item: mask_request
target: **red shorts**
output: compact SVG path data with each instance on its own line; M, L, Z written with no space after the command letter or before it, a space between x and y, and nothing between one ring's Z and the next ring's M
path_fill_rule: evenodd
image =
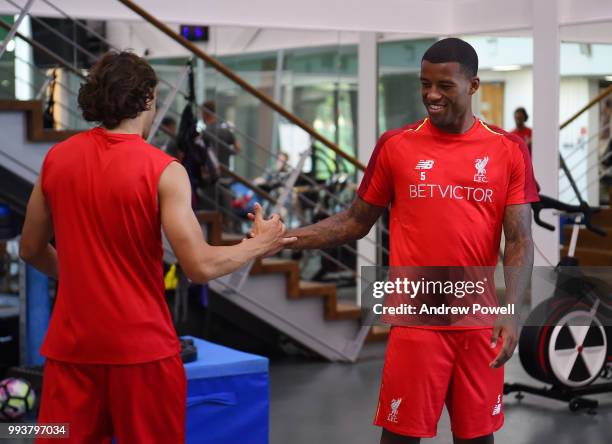
M393 327L390 334L385 362L375 423L393 433L406 436L427 438L436 436L438 422L445 403L450 416L452 432L457 438L468 439L489 435L502 427L504 419L502 404L504 372L503 368L493 369L489 367L503 345L501 339L493 350L490 346L491 329L469 330L434 330L404 327Z
M45 364L39 423L69 423L69 438L61 443L98 444L110 444L114 435L118 444L129 443L165 444L185 443L186 385L186 378L183 364L179 354L171 357L143 364L123 365L102 365L74 364L48 359ZM57 443L57 439L41 439L36 439L37 443Z

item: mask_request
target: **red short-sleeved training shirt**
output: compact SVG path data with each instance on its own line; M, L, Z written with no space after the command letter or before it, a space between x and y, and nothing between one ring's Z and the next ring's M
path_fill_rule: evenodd
M390 266L495 266L497 263L505 206L535 202L538 198L529 152L521 139L489 125L476 118L474 124L467 132L460 134L443 132L432 124L429 119L383 134L374 150L358 192L359 196L368 203L379 206L391 205L390 238Z

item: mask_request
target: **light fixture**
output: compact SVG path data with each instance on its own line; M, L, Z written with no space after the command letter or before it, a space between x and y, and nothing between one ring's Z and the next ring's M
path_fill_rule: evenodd
M496 65L498 66L493 66L492 69L494 71L514 71L519 70L521 69L521 65Z
M14 39L11 39L8 43L6 47L6 51L9 52L13 52L15 49L15 43Z
M610 76L606 76L603 78L607 81L612 81L612 75L608 75Z

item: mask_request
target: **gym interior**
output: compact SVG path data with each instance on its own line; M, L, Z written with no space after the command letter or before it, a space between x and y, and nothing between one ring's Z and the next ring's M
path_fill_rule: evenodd
M499 221L496 265L488 267L494 296L521 293L514 310L518 325L517 346L504 366L504 385L492 415L503 413L503 425L494 429L495 442L507 444L566 443L612 443L612 51L612 4L607 0L381 0L370 4L328 0L324 2L285 2L114 0L0 0L0 405L0 443L31 443L38 433L24 427L39 424L46 357L40 353L63 285L20 257L20 243L30 199L51 148L100 124L84 118L78 95L92 68L109 51L130 51L148 62L157 76L155 115L144 141L184 163L198 140L197 172L190 176L194 215L209 246L234 247L252 238L252 213L279 214L288 233L348 211L374 173L367 173L378 146L392 130L421 122L405 131L417 131L435 115L422 92L429 85L423 70L429 48L450 36L468 43L477 52L479 86L470 96L473 120L497 135L512 133L527 149L539 198L526 201L534 256L525 290L510 289L506 221ZM415 440L381 441L380 408L388 408L382 420L397 423L398 412L421 408L410 395L382 395L381 387L391 331L401 328L377 318L369 277L393 265L395 226L412 224L393 216L393 205L374 220L369 231L336 246L285 250L252 258L228 274L196 284L181 265L170 241L162 235L164 308L179 338L186 379L185 442L220 444L364 444ZM455 247L443 241L453 219L433 211L426 230L440 234L426 248L441 251ZM420 435L423 443L452 444L456 426L444 407L433 436ZM496 164L488 159L466 167L471 187L481 186ZM419 157L419 164L404 167L424 178L436 169L433 159ZM468 189L439 190L466 202ZM434 196L434 188L415 189L413 197ZM403 357L411 368L422 365L408 353ZM462 221L468 231L479 223ZM459 436L461 443L477 436Z

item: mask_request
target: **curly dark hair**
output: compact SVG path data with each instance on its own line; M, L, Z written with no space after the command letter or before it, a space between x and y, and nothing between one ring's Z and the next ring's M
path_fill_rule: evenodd
M155 72L146 60L130 52L108 52L92 67L86 80L79 88L78 101L83 117L86 121L99 122L108 129L115 129L124 119L133 119L141 112L149 109L154 97L154 93L158 80Z

